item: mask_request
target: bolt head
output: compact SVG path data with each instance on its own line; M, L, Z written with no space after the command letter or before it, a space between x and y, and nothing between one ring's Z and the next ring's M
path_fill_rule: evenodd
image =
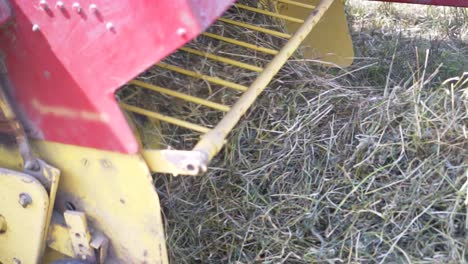
M62 1L58 1L56 4L56 8L60 9L64 9L64 3Z
M78 2L74 2L76 3L73 3L72 8L74 10L78 13L82 12L81 11L81 7L79 3Z
M40 29L39 25L35 24L32 26L32 31L35 32L39 31Z
M96 12L98 11L97 5L95 4L90 4L89 8L91 12L95 13Z
M28 207L32 202L32 199L29 194L25 193L21 193L19 196L19 201L18 201L20 205L24 208Z
M107 24L106 22L106 28L109 30L113 30L114 28L114 26L112 22L108 22Z
M39 2L39 6L40 5L42 9L47 9L48 8L48 4L46 0L42 0Z
M177 35L181 36L185 36L187 34L187 30L184 28L179 28L177 31Z

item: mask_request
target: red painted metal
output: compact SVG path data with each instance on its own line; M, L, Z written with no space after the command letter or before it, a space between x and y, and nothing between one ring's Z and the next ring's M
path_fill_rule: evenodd
M1 26L7 22L11 17L11 10L8 0L0 0L0 26Z
M137 142L114 98L114 92L128 81L184 44L200 33L224 11L235 0L94 0L67 0L57 1L47 0L45 5L38 0L17 0L11 2L14 15L14 23L0 30L0 53L4 53L9 77L13 87L13 92L19 107L28 120L28 124L34 137L70 144L135 154L138 150Z
M447 6L462 7L468 7L468 0L370 0L373 1L391 2L400 3L418 4L429 5Z

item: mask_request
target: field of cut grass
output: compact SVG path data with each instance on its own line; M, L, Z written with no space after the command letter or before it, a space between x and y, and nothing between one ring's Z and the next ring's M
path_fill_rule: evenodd
M357 59L352 67L340 70L321 67L297 57L288 63L232 133L227 143L206 174L200 177L177 177L156 175L155 182L163 206L168 250L173 263L468 263L468 247L467 193L468 185L468 11L463 9L374 3L355 0L346 3ZM202 115L208 119L208 113L191 109L189 113ZM171 144L184 144L193 136L183 133L185 141ZM228 77L242 79L228 70ZM267 38L263 44L275 47ZM222 94L218 94L220 100L229 100ZM205 67L205 71L212 72L211 65ZM213 44L212 50L222 52ZM228 50L235 58L235 50ZM179 81L171 77L170 83Z

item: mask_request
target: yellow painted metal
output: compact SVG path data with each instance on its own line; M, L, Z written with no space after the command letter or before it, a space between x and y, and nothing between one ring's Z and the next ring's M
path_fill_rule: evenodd
M69 234L71 240L75 258L82 259L88 261L92 263L96 261L96 257L93 249L90 245L91 239L91 234L89 230L85 213L79 211L65 210L64 215L65 221L67 225Z
M236 4L233 6L236 6L238 8L243 9L254 12L266 15L273 17L279 18L287 21L296 23L300 23L300 24L304 22L304 20L298 18L280 14L276 12L272 12L267 10L253 7L241 4Z
M216 61L221 62L235 66L245 69L257 72L262 72L263 68L241 62L231 59L216 55L206 52L199 51L191 48L185 47L183 47L178 49L186 52L197 55Z
M291 34L289 34L273 30L268 29L250 24L241 22L234 20L222 17L217 20L220 21L230 24L249 29L260 32L268 34L274 36L287 39L291 38Z
M64 255L68 257L74 257L75 255L70 235L69 234L69 230L65 221L64 217L58 212L54 212L51 221L49 228L48 237L46 241L48 247L54 250L53 255L56 255L57 251L61 253L60 258ZM48 256L51 259L56 257ZM50 252L46 252L50 254Z
M14 120L16 117L15 113L14 113L10 104L6 96L3 91L4 90L0 90L0 115L1 113L5 118L7 120ZM2 89L4 88L0 86L0 89Z
M344 5L341 0L337 0L331 5L329 9L324 15L322 19L304 40L301 46L301 50L305 58L322 61L327 65L345 67L352 64L354 56L353 46L344 9ZM277 0L277 13L298 18L304 18L308 16L311 11L321 0ZM295 32L299 29L300 24L290 22L285 20L285 26L289 33Z
M161 93L190 102L205 106L221 111L226 112L230 110L229 106L213 102L203 99L192 96L165 88L158 86L146 83L142 81L137 80L133 80L128 83L131 84L148 89Z
M162 121L182 127L195 131L202 133L206 133L211 130L210 129L202 126L185 121L175 118L164 115L151 111L143 109L138 107L123 103L119 103L120 107L123 109L131 112L140 114L151 118Z
M142 154L146 161L150 169L155 172L172 174L176 176L179 175L190 175L195 176L202 172L205 172L207 169L206 165L207 161L207 156L200 152L192 151L170 150L143 150Z
M334 2L333 0L322 0L313 12L308 16L306 20L287 43L267 66L250 87L231 108L231 109L217 125L209 132L204 135L194 148L194 151L203 153L208 157L207 161L211 160L221 149L228 134L234 127L243 115L269 83L288 59L297 49L301 44L304 39L320 21L322 17Z
M158 196L153 186L152 178L144 159L139 155L129 155L49 142L32 142L32 146L37 156L62 171L55 206L55 210L62 213L68 208L74 208L85 213L90 220L90 228L100 231L109 238L110 245L107 263L168 263L165 245L164 235ZM15 149L0 145L0 167L19 168L21 159ZM35 217L19 217L16 222L22 225L34 223ZM28 239L32 240L32 236L36 234L42 239L42 232L27 232ZM32 256L31 249L27 248L27 256ZM7 225L10 220L6 217ZM56 229L51 229L51 234ZM44 195L48 194L44 190Z
M57 168L53 167L46 163L41 160L36 160L39 165L39 170L35 171L31 171L27 170L27 173L35 178L41 183L48 193L49 199L49 204L47 212L45 228L44 232L43 241L46 241L48 235L48 231L53 212L58 186L59 186L60 172ZM44 243L42 251L45 247L45 243Z
M71 257L66 255L49 248L48 247L43 258L41 264L49 264L59 260L68 259Z
M32 176L22 173L5 169L0 169L0 214L6 223L6 231L0 234L0 263L14 263L31 264L38 263L43 254L44 240L43 241L47 223L47 215L49 204L49 198L47 192L40 182ZM8 157L0 155L3 159Z
M91 234L87 228L83 228L88 231L76 231L81 222L85 221L84 216L82 219L82 212L72 211L66 211L63 216L55 210L49 228L48 238L46 242L49 248L44 256L43 263L51 263L56 260L68 258L74 258L83 259L83 254L80 252L82 247L86 247L86 250L95 252L95 255L97 263L105 263L105 259L108 249L108 239L100 231L95 231ZM78 223L74 222L76 216L80 217ZM66 223L65 218L70 218ZM79 248L77 250L73 249L77 247Z
M247 87L239 84L228 81L215 77L208 76L206 75L200 74L196 72L184 69L180 67L163 63L159 63L155 66L183 74L192 77L200 79L222 86L240 91L246 91Z
M278 54L278 51L270 48L263 47L249 43L226 37L211 33L207 32L203 33L202 34L202 35L208 37L228 43L239 46L249 49L257 51L271 55L275 55Z

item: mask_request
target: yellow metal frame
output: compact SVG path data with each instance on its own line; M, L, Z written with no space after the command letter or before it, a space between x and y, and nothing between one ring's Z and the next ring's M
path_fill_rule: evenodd
M0 168L0 214L5 222L5 229L0 234L0 262L7 263L18 261L21 263L35 263L43 256L53 211L54 204L60 176L60 171L38 159L39 169L35 171L27 171L24 173L13 170ZM16 155L5 156L4 160L12 159L12 161L19 162Z
M91 229L100 231L109 239L111 246L108 252L107 262L112 263L168 263L161 213L158 196L153 186L152 178L144 159L139 155L128 155L43 141L31 143L35 154L49 164L59 169L61 173L61 178L56 196L55 211L61 214L70 208L78 211L85 212ZM18 171L22 169L22 164L17 163L22 159L17 149L0 146L0 167ZM66 255L71 253L69 246L57 243L56 241L68 241L63 231L54 220L47 241L48 245ZM30 217L17 220L19 224L31 223L30 219L37 217ZM49 261L49 254L54 255L54 252L45 252ZM36 232L41 239L43 232ZM36 233L28 233L29 237Z
M0 263L18 263L31 264L36 263L42 256L45 244L44 237L47 231L48 223L49 196L43 185L35 178L27 174L5 169L0 169L0 214L4 220L4 232L0 233Z

